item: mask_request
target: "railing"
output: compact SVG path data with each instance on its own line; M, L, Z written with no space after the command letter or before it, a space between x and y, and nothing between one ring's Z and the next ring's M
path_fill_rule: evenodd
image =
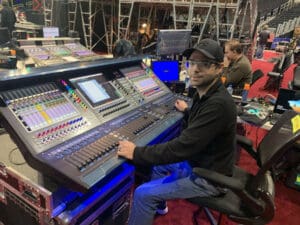
M278 24L276 31L276 32L275 36L278 37L288 33L294 30L295 28L296 27L300 25L300 16L298 17L293 18L295 19L291 19L287 21L285 21L281 24Z
M276 8L272 9L269 11L264 13L260 18L260 22L261 24L265 24L269 22L273 19L279 14L288 10L294 6L294 1L292 0L290 0L282 4Z
M190 2L197 3L212 3L210 2L218 3L216 2L230 4L235 4L239 1L237 0L120 0L118 1L122 3L135 2L143 2L148 3L146 2L153 3L192 3Z

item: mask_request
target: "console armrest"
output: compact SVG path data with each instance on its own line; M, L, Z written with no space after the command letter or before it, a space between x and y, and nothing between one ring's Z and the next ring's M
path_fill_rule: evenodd
M271 77L281 77L284 76L280 73L276 72L268 72L268 74L267 75Z
M253 144L252 140L248 139L248 138L241 135L236 134L236 138L237 144L247 151L249 155L250 154L256 161L257 159L257 154L254 148L253 149Z
M222 187L237 191L241 191L244 189L244 185L238 180L232 177L229 177L214 171L208 170L203 168L195 167L197 168L193 168L193 171L196 175L201 177L209 181L210 182Z

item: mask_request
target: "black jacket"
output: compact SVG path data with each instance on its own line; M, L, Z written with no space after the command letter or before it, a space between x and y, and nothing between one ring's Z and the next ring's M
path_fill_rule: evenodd
M142 165L153 165L174 163L187 160L192 167L200 167L216 171L227 175L231 175L235 159L235 153L236 115L236 107L232 98L219 79L200 100L198 93L195 94L192 107L188 113L187 126L178 137L166 143L149 146L139 147L135 147L133 162Z
M4 6L2 10L0 12L1 16L0 14L1 19L0 23L1 27L7 27L10 32L10 33L14 30L14 26L16 21L16 17L14 12L10 7Z
M267 30L262 30L259 34L259 44L264 45L266 45L268 40L270 37L270 32Z

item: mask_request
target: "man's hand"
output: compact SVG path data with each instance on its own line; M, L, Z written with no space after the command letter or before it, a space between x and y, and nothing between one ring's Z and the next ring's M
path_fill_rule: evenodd
M133 159L134 151L134 150L136 146L134 143L127 141L120 141L119 143L117 155L125 158L131 160Z
M230 61L225 55L223 63L223 67L228 67L230 63Z
M176 100L175 104L175 108L176 107L178 111L184 112L188 107L188 105L185 101L181 100Z

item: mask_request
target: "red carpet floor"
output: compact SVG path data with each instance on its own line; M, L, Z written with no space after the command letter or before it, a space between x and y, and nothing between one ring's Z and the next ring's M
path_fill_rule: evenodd
M276 198L275 196L276 209L275 216L270 225L300 225L300 192L285 186L281 181L276 181ZM157 216L153 225L193 225L193 221L192 219L193 213L198 207L184 200L174 200L168 202L169 212L166 216ZM273 67L273 63L269 61L274 57L280 56L280 54L270 51L265 51L263 60L254 60L252 63L253 71L257 69L261 69L265 76L261 78L250 88L249 97L264 97L268 92L261 90L267 80L267 72L271 71ZM255 162L243 151L240 158L239 165L249 171L254 173L257 169ZM247 136L258 144L266 133L266 131L255 127L247 126ZM286 72L281 86L287 88L288 83L292 78L292 73L294 66L293 64ZM199 224L203 225L207 225L209 224L203 212L198 219ZM222 219L222 225L236 225L236 223L232 222L225 215ZM277 96L277 92L275 91L272 95Z

